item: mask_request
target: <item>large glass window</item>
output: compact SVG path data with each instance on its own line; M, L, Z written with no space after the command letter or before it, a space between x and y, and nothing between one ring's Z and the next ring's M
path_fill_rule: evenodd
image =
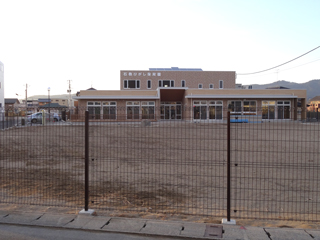
M222 101L209 101L209 119L222 119L222 109L223 105Z
M242 113L242 101L228 101L228 111L232 112L231 113L231 114L236 115L241 115Z
M243 101L243 115L256 115L256 101Z
M130 101L131 102L127 102L126 105L127 115L127 119L139 119L140 106L140 102Z
M155 114L155 102L143 102L141 103L142 115L142 119L154 119L155 117L154 112Z
M140 89L140 80L124 80L124 89Z
M239 100L235 100L233 101L228 101L228 112L229 110L232 115L255 115L257 114L256 101L248 100L243 101Z
M182 113L181 102L161 102L160 113L161 119L168 120L175 120L182 119Z
M87 102L87 108L89 112L89 118L92 119L100 119L101 103L102 102L97 102L89 101L91 102Z
M290 119L290 110L291 102L289 101L279 101L277 102L278 112L278 119Z
M262 101L262 119L275 119L275 101Z
M116 119L116 102L103 102L103 119Z
M159 80L159 87L174 87L174 80Z
M193 111L194 119L207 119L207 101L194 101Z

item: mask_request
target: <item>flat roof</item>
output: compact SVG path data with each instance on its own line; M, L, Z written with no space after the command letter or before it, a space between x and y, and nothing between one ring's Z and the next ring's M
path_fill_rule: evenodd
M182 68L176 67L172 67L170 68L149 68L149 71L204 71L200 68Z
M155 96L149 95L150 96L127 95L126 96L122 95L106 95L100 96L96 95L91 95L89 96L81 96L73 97L73 99L159 99L159 96Z
M239 98L252 99L263 98L267 99L284 98L298 98L297 96L291 95L228 95L230 94L224 95L209 95L205 94L207 95L188 95L184 97L187 98L215 98L226 99Z

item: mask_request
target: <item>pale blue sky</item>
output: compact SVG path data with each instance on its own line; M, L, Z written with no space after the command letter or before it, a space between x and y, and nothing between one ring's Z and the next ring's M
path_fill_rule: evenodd
M201 68L208 71L217 71L228 70L240 73L254 72L270 68L290 60L320 45L320 0L264 0L180 0L142 1L138 0L118 1L99 1L95 0L85 1L76 0L34 1L0 0L0 60L5 64L5 97L24 97L26 83L31 86L28 90L29 95L47 94L47 88L51 87L51 94L67 93L67 80L72 79L72 92L86 89L92 86L100 90L119 89L120 70L146 70L157 67ZM266 83L282 80L297 82L304 82L314 79L320 79L320 48L311 53L285 66L264 73L246 76L238 75L237 83L245 84Z

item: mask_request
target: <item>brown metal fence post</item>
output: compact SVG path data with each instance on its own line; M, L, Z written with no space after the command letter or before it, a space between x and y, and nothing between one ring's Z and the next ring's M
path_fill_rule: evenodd
M231 209L231 174L230 167L231 169L230 158L230 111L228 111L227 116L227 221L230 222L231 214L230 215Z
M87 110L85 113L85 211L88 211L89 199L89 113Z

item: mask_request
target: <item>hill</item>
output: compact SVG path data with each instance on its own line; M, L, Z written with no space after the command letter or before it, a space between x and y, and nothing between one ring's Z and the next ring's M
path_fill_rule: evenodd
M306 89L307 91L307 101L312 98L320 95L320 79L314 79L316 80L312 80L305 83L296 83L282 80L278 81L268 84L253 84L252 87L254 89L265 89L271 87L276 87L281 86L286 87L292 89Z

